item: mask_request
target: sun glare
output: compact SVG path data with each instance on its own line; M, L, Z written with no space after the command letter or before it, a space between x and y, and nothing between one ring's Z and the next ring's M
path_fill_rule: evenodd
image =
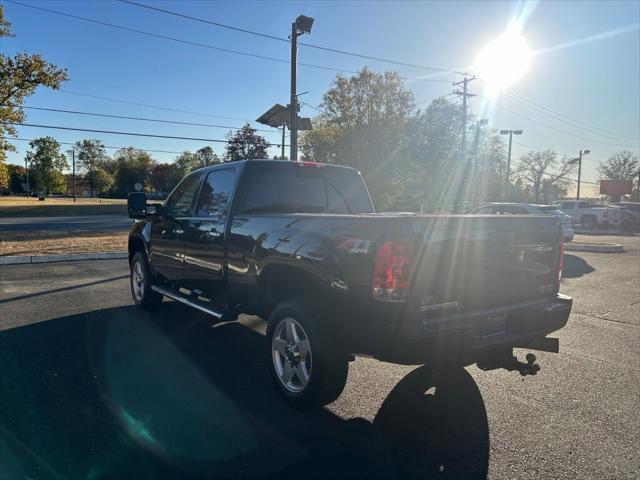
M518 29L509 29L486 45L477 55L474 67L476 74L485 81L490 89L494 90L503 89L509 87L524 75L530 66L532 59L532 53L526 41Z

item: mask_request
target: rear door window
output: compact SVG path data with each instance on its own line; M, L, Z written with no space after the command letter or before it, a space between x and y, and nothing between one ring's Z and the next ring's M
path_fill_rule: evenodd
M232 194L234 188L236 176L235 169L224 169L212 171L208 174L202 186L198 201L195 215L199 217L218 216L226 212L228 208L229 200Z
M249 170L243 212L248 213L336 213L340 214L373 212L371 201L363 181L359 174L353 170L310 167L256 167Z

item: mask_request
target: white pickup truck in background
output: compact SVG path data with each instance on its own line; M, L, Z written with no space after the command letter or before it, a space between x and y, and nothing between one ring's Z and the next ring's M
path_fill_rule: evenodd
M576 201L562 200L557 201L552 204L562 211L571 216L574 224L579 224L586 229L607 228L611 226L621 226L624 209L614 206L596 206L584 201Z

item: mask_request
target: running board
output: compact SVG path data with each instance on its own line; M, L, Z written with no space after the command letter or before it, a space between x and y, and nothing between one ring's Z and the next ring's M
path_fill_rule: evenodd
M173 290L167 288L152 285L151 290L173 299L179 302L210 315L218 319L222 319L226 313L215 309L207 305L200 301L194 300Z

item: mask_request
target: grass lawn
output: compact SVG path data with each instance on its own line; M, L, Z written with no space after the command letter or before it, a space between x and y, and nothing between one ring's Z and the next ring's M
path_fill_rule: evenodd
M23 196L0 196L0 217L39 216L68 216L72 215L127 214L126 199L77 198L75 204L72 198L61 197L53 198L48 198L44 201L40 201L36 198Z
M29 255L52 254L88 253L103 252L119 252L127 250L128 232L100 232L78 231L30 231L26 232L0 232L0 255Z

